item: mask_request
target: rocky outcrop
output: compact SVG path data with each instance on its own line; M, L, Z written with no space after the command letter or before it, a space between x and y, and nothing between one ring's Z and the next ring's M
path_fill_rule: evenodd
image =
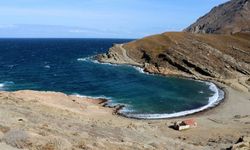
M250 44L248 39L250 34L246 33L240 33L232 35L212 35L196 34L181 32L177 32L173 33L166 33L145 38L122 45L117 45L111 48L108 53L97 56L99 61L120 64L129 64L143 67L145 71L152 73L189 77L197 79L208 80L214 80L222 82L237 88L241 90L248 91L250 87L246 82L250 75Z
M143 65L137 62L130 58L132 57L128 56L127 51L123 48L123 44L114 44L114 46L110 48L107 54L101 54L96 56L96 59L100 61L101 62L105 63L118 64L126 64L138 66L142 66Z
M209 13L204 16L200 18L193 24L184 30L185 31L195 33L224 33L229 34L233 33L250 31L250 5L249 0L230 0L230 1L224 4L218 6L212 9Z
M206 15L202 17L195 23L186 29L187 32L171 32L155 35L134 41L125 44L117 45L111 48L107 54L97 56L97 59L101 62L106 62L120 64L129 64L143 67L146 72L155 73L166 75L171 75L188 77L205 80L215 80L224 83L241 90L246 91L250 91L249 79L250 73L250 31L250 5L249 0L232 0L228 2L212 9L212 11ZM226 33L224 34L193 34L195 33Z
M249 150L250 148L250 137L241 137L236 144L235 144L229 149L234 150Z

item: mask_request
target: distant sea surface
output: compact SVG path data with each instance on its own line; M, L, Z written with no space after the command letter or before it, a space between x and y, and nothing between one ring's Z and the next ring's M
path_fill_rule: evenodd
M191 80L172 77L165 77L157 75L150 75L142 72L139 68L123 65L100 64L90 58L93 56L105 52L111 47L113 43L124 43L132 40L120 39L0 39L0 90L5 91L30 90L63 92L63 93L81 96L100 97L109 99L109 105L113 105L122 104L126 106L120 112L129 117L140 118L154 118L152 119L175 117L197 112L216 105L223 97L223 92L212 83Z

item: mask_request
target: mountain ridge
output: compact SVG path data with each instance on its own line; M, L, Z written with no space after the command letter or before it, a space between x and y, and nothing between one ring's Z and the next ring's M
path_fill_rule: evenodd
M201 17L194 23L185 29L184 30L185 32L198 33L208 33L227 34L231 34L239 32L249 32L250 30L250 5L249 0L232 0L225 3L215 7L208 13L205 15Z

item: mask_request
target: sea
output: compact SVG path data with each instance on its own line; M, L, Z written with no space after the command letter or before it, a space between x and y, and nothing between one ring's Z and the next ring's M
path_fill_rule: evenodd
M158 119L176 117L187 115L202 111L209 108L214 107L223 99L224 95L223 91L218 88L214 83L175 77L169 77L158 75L154 75L143 72L141 68L125 65L120 65L102 64L93 59L93 56L102 53L106 53L113 44L124 43L131 41L133 39L0 39L0 91L8 91L29 90L62 92L66 94L79 96L80 97L107 98L109 106L124 105L124 107L119 111L122 115L133 118L144 119Z

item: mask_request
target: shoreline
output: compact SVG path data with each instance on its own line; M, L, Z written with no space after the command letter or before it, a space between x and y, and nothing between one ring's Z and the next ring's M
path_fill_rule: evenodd
M120 65L121 66L123 65L132 67L141 73L143 73L149 75L156 75L164 77L174 77L179 78L196 81L197 82L204 82L205 84L209 84L211 88L211 84L215 85L218 91L218 98L212 103L210 105L208 100L208 104L198 108L189 110L186 110L179 112L168 114L138 114L136 118L136 116L129 116L121 112L123 108L127 107L126 106L121 104L117 104L118 108L118 110L116 110L116 114L126 118L142 120L152 120L171 119L185 117L193 115L204 112L205 111L210 110L216 107L226 99L226 93L222 88L222 87L218 85L217 81L213 80L204 80L192 78L187 77L183 76L166 75L158 73L152 73L144 70L146 69L142 67L137 65L129 64L117 64L109 62L103 62L97 59L96 58L95 60L96 56L91 56L81 60L84 61L90 61L93 63L104 64L118 66ZM164 115L168 115L171 117L138 117L140 115L153 115L151 116L157 115L161 116ZM170 116L178 113L186 113L188 114L182 114L175 116ZM220 99L220 92L223 92L223 98ZM117 107L116 106L116 104L114 107L110 107L113 108ZM208 107L203 109L200 109L204 107ZM190 112L191 111L196 111L194 112L188 113Z
M115 149L124 144L123 149L145 149L145 145L149 149L162 149L159 147L168 147L177 148L176 145L179 145L179 149L183 148L196 150L203 149L215 149L228 148L242 136L250 135L250 130L249 126L250 120L250 113L249 106L250 94L239 92L227 86L224 88L225 94L224 100L215 107L201 112L186 116L176 118L164 119L137 119L125 117L116 113L122 106L114 108L110 108L102 106L107 102L107 99L95 99L84 97L78 97L75 95L67 95L63 93L55 92L29 91L0 92L0 117L2 121L0 121L0 128L10 128L10 131L2 134L11 134L13 129L30 133L31 139L39 139L38 145L44 138L50 142L57 144L58 142L53 142L52 136L69 141L65 143L74 143L70 146L78 146L80 139L84 139L86 145L101 148L107 146L112 149L112 145L117 145ZM181 132L174 130L170 127L174 122L194 117L198 124L197 128ZM31 146L36 146L37 141L33 141ZM129 143L133 147L127 147ZM154 143L152 148L151 142Z
M224 98L219 102L221 103L219 103L214 107L209 108L194 114L191 114L188 116L193 117L199 117L208 113L213 113L213 111L218 110L226 104L229 99L229 96L228 98L229 94L227 88L228 87L224 87L222 88L224 92ZM180 117L180 118L184 118L185 116L184 117Z
M128 116L125 114L120 112L122 109L126 107L124 104L120 104L112 105L112 106L108 104L111 100L106 98L99 97L95 97L79 95L66 94L62 92L48 91L41 91L27 90L9 91L0 91L1 92L5 92L12 93L26 91L32 91L41 93L45 93L50 92L55 93L64 94L68 96L75 96L84 99L92 100L91 103L99 105L105 108L108 108L112 110L114 115L123 117L128 119L139 120L143 120L147 121L154 120L170 120L183 118L191 116L197 116L201 115L206 112L211 111L216 108L225 103L228 97L227 96L226 87L224 91L223 89L224 94L224 98L221 100L215 105L213 107L209 107L200 111L184 115L171 117L165 118L144 118L132 117ZM185 111L189 111L191 110L187 110ZM205 106L207 106L206 104ZM171 115L170 113L169 115Z
M222 91L224 96L221 100L219 94L218 98L212 103L208 103L210 102L208 101L207 105L201 106L201 107L189 110L186 110L174 113L167 114L133 114L130 116L125 113L121 112L127 106L123 104L118 104L110 105L107 103L111 102L112 104L112 99L111 99L107 97L97 97L81 95L77 94L78 93L69 95L78 96L82 98L94 99L100 102L97 102L102 105L104 107L110 108L114 110L114 114L119 115L126 118L142 120L162 120L167 119L180 118L195 115L202 112L216 108L221 103L225 100L226 94L224 90L214 81L208 80L202 80L191 78L179 76L173 76L173 77L185 79L189 80L193 80L197 82L203 82L211 87L211 83L215 85L218 92L217 95ZM142 67L129 64L119 64L107 63L103 63L93 58L96 56L88 56L90 57L83 58L79 58L76 60L81 61L89 61L93 63L104 64L112 65L116 66L123 65L131 67L135 69L141 73L143 73L147 75L156 75L164 77L166 77L166 75L157 73L152 73L145 71ZM165 115L165 117L161 117L164 116Z
M199 108L188 110L183 111L169 114L136 114L134 117L133 115L129 116L121 112L124 107L127 107L125 106L120 107L118 108L120 109L116 110L117 114L123 117L131 119L142 120L162 120L175 119L187 117L191 116L195 116L201 114L205 112L210 111L221 105L226 102L227 98L227 93L225 91L226 89L217 88L222 91L223 91L223 98L220 100L217 99L214 103L208 104L203 106ZM143 115L153 116L156 115L160 117L144 117ZM167 115L167 117L162 117L160 116L165 116L163 115ZM176 115L174 114L178 114L179 112L180 114L181 115ZM205 107L207 108L202 109L200 108ZM143 116L141 117L137 117L141 115ZM180 113L186 113L187 114L182 114ZM200 109L202 110L199 110ZM193 111L195 112L192 112Z

